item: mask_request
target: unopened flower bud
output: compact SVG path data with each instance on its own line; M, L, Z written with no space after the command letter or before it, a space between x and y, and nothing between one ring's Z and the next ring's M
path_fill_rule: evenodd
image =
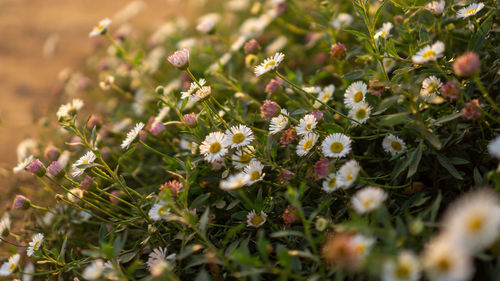
M447 81L441 88L441 92L443 97L448 99L451 101L457 100L459 96L461 90L461 86L459 84L456 80L450 80L452 81Z
M373 95L378 97L382 97L381 96L388 87L384 84L384 82L377 80L371 80L370 79L369 84L368 92Z
M60 155L60 150L55 147L51 145L45 149L44 154L45 158L46 158L51 161L55 161L58 159Z
M177 51L173 54L168 57L167 59L172 65L181 70L186 70L189 66L189 50L187 49L183 49Z
M319 160L314 164L314 174L316 179L321 179L326 177L329 173L329 169L330 163L328 159L324 158L323 158Z
M162 122L153 122L151 126L148 130L152 135L156 136L161 133L161 132L165 130L165 127Z
M170 180L162 185L159 189L161 190L165 189L165 188L170 190L170 192L174 195L176 195L180 193L182 188L183 188L183 184L177 180Z
M470 120L474 120L478 119L481 115L480 105L478 99L473 99L472 101L467 103L465 107L460 111L463 118Z
M87 123L87 127L90 131L91 130L95 127L99 128L101 124L101 119L98 117L94 115L92 115L89 119Z
M162 86L158 86L155 90L155 92L159 95L163 95L164 93L164 87Z
M13 202L12 208L16 210L26 210L30 208L31 204L30 200L26 197L21 195L16 195Z
M260 46L257 40L253 39L249 40L244 46L244 52L247 54L253 53L257 52L260 48Z
M275 115L278 110L278 105L276 102L269 100L265 100L262 106L261 105L260 113L261 117L268 120L275 116Z
M50 175L55 178L61 178L65 175L65 171L61 165L58 161L54 161L48 166L47 170Z
M335 59L339 59L343 58L346 52L346 48L344 44L340 43L336 43L331 46L331 50L330 53L332 58Z
M188 113L190 114L185 114L183 117L184 122L187 126L192 127L196 126L197 122L197 118L195 114L196 113Z
M317 122L318 121L319 121L323 119L323 112L317 109L315 110L311 113L315 118Z
M324 218L323 217L319 217L316 222L315 225L316 230L320 232L324 231L328 225L328 221Z
M455 74L458 76L471 76L476 74L479 72L481 63L479 57L476 53L472 52L466 52L457 58L453 65L453 69Z
M281 81L277 79L273 79L266 85L265 92L271 94L278 90L279 86L281 85Z
M46 172L46 170L43 164L40 160L36 159L30 163L27 167L27 170L32 173L38 176L38 177L42 177Z
M282 218L285 224L292 224L300 220L300 218L298 214L298 210L297 207L290 205L289 204L287 208L284 212L282 216Z

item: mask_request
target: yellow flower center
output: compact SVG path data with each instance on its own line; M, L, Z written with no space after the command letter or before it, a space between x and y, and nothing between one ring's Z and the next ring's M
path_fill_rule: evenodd
M221 144L217 142L215 142L210 145L209 152L213 154L218 153L221 149Z
M344 147L342 143L340 142L333 142L330 147L331 152L339 154L337 153L339 153L343 151Z
M312 126L311 122L310 124L309 122L305 127L305 131L310 131Z
M354 252L359 255L359 254L363 254L364 253L366 249L366 245L364 244L360 244L358 245L354 248Z
M430 49L426 51L422 56L423 58L427 58L432 57L436 55L436 52L434 50Z
M364 201L363 202L363 206L366 207L370 207L372 205L373 201L372 199L368 199Z
M395 271L395 276L399 279L406 279L409 277L410 273L410 269L407 265L401 264L399 264Z
M89 162L88 160L84 160L83 163L84 164L86 165L90 163Z
M438 83L434 82L430 82L432 83L429 83L428 88L429 93L432 93L436 91L438 87Z
M477 10L478 9L473 8L468 10L465 12L466 15L470 15L475 13Z
M362 120L366 117L367 113L365 109L362 108L358 110L355 115L357 120Z
M322 101L324 102L328 101L329 97L330 99L331 93L329 92L327 92L324 96Z
M399 142L395 141L392 141L391 144L391 148L395 151L400 151L402 150L402 146Z
M264 222L264 219L259 215L256 216L252 218L251 218L250 222L253 223L251 224L257 226Z
M38 249L40 245L40 241L36 241L34 245L33 246L33 250L38 250Z
M273 60L269 61L269 62L265 64L264 68L266 69L270 67L273 67L276 63L276 61L274 60Z
M475 216L469 220L467 225L469 232L473 233L477 233L478 232L483 228L484 224L484 218L481 216Z
M309 140L305 142L303 146L304 150L306 150L306 151L310 149L312 147L313 141L311 140Z
M163 206L157 210L159 211L157 212L159 216L163 216L167 214L168 212L168 206Z
M233 142L238 144L245 140L245 135L243 133L239 132L237 133L235 133L232 138Z
M451 266L451 262L446 257L442 257L437 263L437 268L441 271L446 272L444 271L449 271L449 270Z
M356 102L357 103L362 101L363 99L363 93L360 91L359 91L355 93L353 97L354 102Z
M352 173L350 172L349 172L346 177L347 180L350 181L353 179Z
M250 179L253 181L258 180L260 178L260 174L259 171L253 171L251 174Z
M248 153L243 153L240 158L239 162L242 163L248 163L251 159L252 155Z
M105 25L99 25L96 29L100 31L104 29L105 27Z
M243 181L241 179L237 179L237 181L236 179L234 183L233 181L233 185L238 186L239 186L243 185Z
M333 178L329 181L328 186L331 190L332 189L336 187L336 179L335 177Z
M12 271L16 268L16 264L15 263L11 263L8 269L10 270L8 271Z
M385 38L386 36L386 31L384 31L381 33L381 37Z

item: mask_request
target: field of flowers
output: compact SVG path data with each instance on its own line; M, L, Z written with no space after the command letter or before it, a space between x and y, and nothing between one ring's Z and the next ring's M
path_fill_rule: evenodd
M58 124L49 138L39 142L27 141L18 145L19 163L12 173L32 173L37 185L55 199L44 205L28 194L16 195L9 212L25 212L25 221L21 229L11 229L10 213L0 216L1 243L8 245L10 253L0 266L0 276L25 280L459 280L500 280L500 136L500 2L393 0L322 1L318 0L233 0L205 3L196 22L174 17L150 33L138 32L130 25L115 26L110 18L101 21L89 32L96 51L87 59L85 74L67 73L60 88L66 100L48 119ZM135 13L132 4L122 14Z

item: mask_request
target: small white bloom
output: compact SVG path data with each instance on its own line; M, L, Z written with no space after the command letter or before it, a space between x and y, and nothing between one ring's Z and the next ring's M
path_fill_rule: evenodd
M227 154L228 150L225 144L226 143L225 139L225 135L221 132L212 132L207 136L200 146L200 152L204 157L206 161L211 163L221 161L226 154Z
M167 60L174 66L179 69L183 70L187 68L189 65L189 61L190 53L188 49L186 48L182 48L182 49L175 52L172 55L168 56ZM179 42L178 45L190 45L185 43L188 43L186 42ZM195 41L192 43L196 43L196 39L192 38ZM190 39L186 39L184 40L188 40Z
M33 235L32 240L33 241L29 242L29 246L27 249L27 256L32 256L36 250L37 251L39 249L43 241L44 237L45 236L41 233L36 233L38 234Z
M73 99L72 102L65 104L61 105L56 114L58 118L58 120L62 120L67 119L72 117L82 108L84 104L82 100L78 99Z
M325 138L325 139L322 143L322 152L325 157L329 157L340 158L344 157L351 152L351 139L344 134L340 133L333 133Z
M385 137L384 138L382 144L384 150L388 153L389 153L393 156L406 150L406 145L404 141L398 137L391 134L390 134Z
M439 41L437 41L432 45L428 45L421 49L413 56L412 57L412 61L417 64L423 64L431 61L435 61L443 56L443 53L445 49L445 46L443 42Z
M213 30L220 19L220 15L219 15L215 13L211 13L203 16L199 19L198 24L195 29L203 33L209 33Z
M413 252L407 250L403 250L397 257L396 261L390 260L384 263L383 267L382 280L385 281L416 281L420 279L420 265L419 261L417 257Z
M262 210L258 215L255 210L253 210L247 214L247 226L249 227L253 227L257 228L261 226L266 222L267 216Z
M196 94L200 89L197 83L195 82L191 82L190 87L187 91L185 91L181 92L181 99L184 99L189 98L189 102L196 102L199 100L197 95ZM206 83L206 80L202 78L197 82L203 87Z
M353 252L357 257L358 259L362 259L366 257L369 253L375 242L375 239L361 234L356 234L355 236L350 239L348 243L349 243L348 246Z
M226 131L225 140L225 146L234 148L243 147L248 145L254 140L254 136L252 130L246 126L244 125L237 125L239 126L234 126L229 129Z
M350 188L357 178L358 174L359 174L360 168L359 163L355 160L350 160L344 164L338 171L338 175L337 180L340 182L338 183L341 188L346 189Z
M0 221L0 237L2 237L8 234L9 229L10 231L11 222L10 217L8 213L5 213L2 217Z
M313 133L309 133L303 137L300 141L297 146L297 155L300 156L304 156L313 148L317 141L319 137L317 134Z
M264 165L260 162L256 160L252 160L250 164L249 165L245 167L244 172L246 174L249 176L249 180L247 184L247 185L251 185L263 179L265 175L266 174L261 171L263 171Z
M500 160L500 136L498 136L488 144L488 150L490 154Z
M328 102L333 96L335 90L335 86L332 84L323 88L319 93L317 99L326 104L328 103ZM313 106L315 107L313 108L317 108L321 107L322 104L320 102L316 101L315 102Z
M112 21L108 18L104 18L106 19L101 20L96 27L94 27L92 31L89 33L89 37L94 37L98 35L101 35L107 32L107 30Z
M374 39L377 40L381 37L385 39L389 38L390 36L390 31L392 30L393 26L394 25L390 22L383 23L383 26L378 30L377 31L374 36Z
M422 85L422 87L420 91L420 96L426 101L430 101L434 99L439 93L440 89L442 85L440 79L435 76L430 76L423 80Z
M365 83L361 81L359 81L352 83L346 90L346 91L344 95L344 103L346 107L351 108L352 108L357 104L365 101L365 96L367 92L368 87Z
M437 15L439 15L443 13L445 6L445 1L443 0L439 0L441 1L433 1L427 4L427 10L429 10L432 14Z
M270 134L275 134L285 129L289 122L288 116L289 114L286 109L282 109L281 112L281 113L283 113L276 117L273 117L270 122L270 129L269 127Z
M123 141L121 145L121 148L124 149L128 149L130 145L137 137L145 125L141 122L139 123L137 123L134 128L127 133L126 137Z
M234 175L229 176L227 179L223 180L220 181L220 188L224 190L231 190L240 188L247 184L250 180L250 176L247 174L242 172Z
M1 267L0 268L0 276L7 276L13 273L19 265L20 258L20 254L16 254L12 256L11 256L7 262L3 263Z
M349 117L353 119L362 124L367 123L365 122L369 119L371 112L371 107L365 102L360 102L350 109L349 113ZM359 124L354 122L353 121L353 126L357 126Z
M300 118L299 124L296 128L297 134L301 136L310 133L312 133L315 128L317 124L317 121L313 114L306 114L301 120Z
M83 278L87 280L98 280L101 276L105 268L105 266L102 260L98 259L97 259L84 269L83 273L82 274Z
M336 28L334 29L339 29L347 27L352 23L353 19L353 18L350 14L344 13L340 13L331 23L332 27Z
M479 3L475 3L471 4L468 6L461 9L457 12L457 17L460 18L466 18L470 16L472 16L476 14L486 6L481 2Z
M393 59L389 57L384 57L383 60L384 70L385 68L386 73L390 73L392 70L396 65L396 61ZM386 53L385 56L388 56Z
M152 220L157 221L164 219L164 218L170 214L170 209L166 203L162 201L161 201L158 203L154 204L148 213L149 216Z
M25 170L28 165L32 163L35 159L33 155L30 155L30 156L26 158L19 162L17 166L13 168L13 171L14 173L18 173Z
M363 214L368 213L376 209L386 200L387 196L386 192L380 188L371 186L368 186L356 192L351 199L351 203L355 211L359 214Z
M248 146L240 149L236 151L235 152L232 156L232 162L235 168L238 169L244 169L254 158L253 154L255 150L256 149L252 146Z
M283 60L285 56L283 53L279 52L280 53L277 53L273 56L268 58L263 62L259 65L254 68L254 72L256 76L260 76L278 67L279 65Z
M72 170L73 168L72 175L73 177L77 177L83 174L86 168L79 168L78 166L84 165L88 165L92 164L95 160L96 158L95 154L91 151L89 151L78 160L72 165Z
M322 187L322 188L325 192L330 193L338 189L339 187L337 179L338 176L337 173L330 173L323 182Z
M165 262L174 260L176 258L176 254L174 253L170 255L167 256L167 248L157 247L149 254L149 259L148 257L147 265L149 270L152 270L155 265L161 262Z

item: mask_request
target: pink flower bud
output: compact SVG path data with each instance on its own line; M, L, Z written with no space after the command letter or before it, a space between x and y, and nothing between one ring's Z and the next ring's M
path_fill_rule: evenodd
M463 118L470 120L474 120L478 119L481 115L481 111L480 109L481 105L479 103L478 99L473 99L472 101L467 103L465 107L461 110L461 114Z
M336 43L331 46L331 50L330 53L332 58L335 59L339 59L343 58L346 52L346 48L344 44L340 43Z
M51 145L45 149L44 154L45 158L46 158L51 161L55 161L59 158L60 152L57 148Z
M294 206L290 205L289 204L287 208L284 212L282 216L284 223L289 225L300 220L300 218L298 214L298 209Z
M455 80L450 80L452 81L447 81L441 88L441 92L443 97L448 99L451 101L457 100L462 89L458 82Z
M294 173L286 169L282 169L284 168L280 169L279 175L280 183L283 184L289 181L294 175Z
M279 87L281 84L281 79L272 79L266 86L265 91L266 93L271 94L277 91Z
M251 39L251 40L247 42L244 46L244 52L247 54L251 53L255 53L260 47L258 41L254 40L256 39Z
M120 201L121 200L117 199L121 197L121 191L117 190L115 190L110 193L109 199L112 203L116 205L117 203L118 205Z
M295 128L289 128L283 133L280 139L280 143L285 146L289 145L291 143L296 139L297 135Z
M322 158L314 164L314 174L316 179L320 179L324 178L328 175L330 163L328 159L324 158Z
M152 135L156 136L161 133L161 132L165 130L165 126L160 122L154 122L149 130L149 131Z
M187 126L192 127L196 126L197 122L197 118L195 114L193 113L188 113L190 114L186 114L183 116L184 122Z
M65 171L63 169L61 165L58 161L54 161L48 166L47 170L50 175L55 178L61 178L65 175Z
M99 128L101 124L101 119L98 117L94 115L92 115L89 119L87 123L87 128L91 130L95 127Z
M139 140L143 142L145 142L147 138L147 134L146 131L142 130L139 133Z
M455 74L458 76L471 76L478 73L480 69L481 62L479 57L476 53L472 52L466 52L457 58L453 65L453 69Z
M177 180L170 180L162 185L161 187L160 185L160 190L162 190L166 188L170 190L173 195L178 195L183 187L183 184Z
M177 51L173 54L168 57L167 60L174 66L179 69L184 70L188 68L189 66L189 50L185 49L183 49Z
M15 210L26 210L30 208L31 204L30 200L24 196L20 195L16 195L13 201L13 203L12 208Z
M30 163L27 167L27 170L32 173L40 177L41 177L46 174L46 170L43 164L40 160L36 159Z
M311 113L315 118L317 122L318 121L319 121L323 119L323 112L317 109L315 110Z
M261 105L260 113L261 117L268 120L272 118L276 113L278 109L278 105L276 102L269 100L265 100L262 106Z

